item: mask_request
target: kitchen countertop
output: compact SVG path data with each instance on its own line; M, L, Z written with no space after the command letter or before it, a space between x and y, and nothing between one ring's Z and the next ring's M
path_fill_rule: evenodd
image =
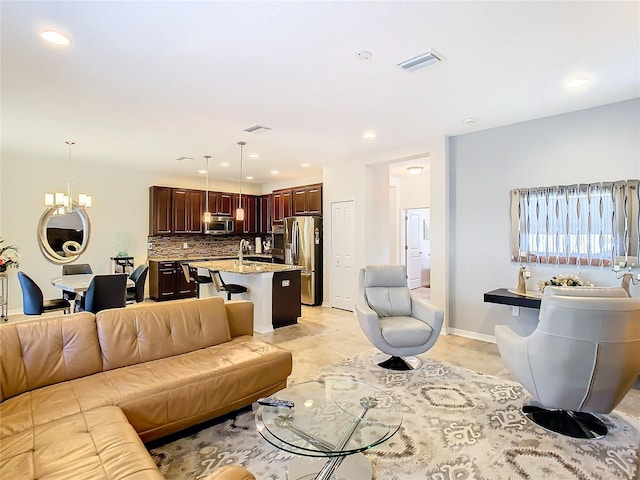
M245 260L241 267L238 260L215 260L213 261L205 261L189 262L191 267L204 268L211 270L217 270L223 272L243 274L272 273L299 270L303 268L298 266L249 261ZM255 257L253 254L249 256Z
M238 255L221 255L217 256L206 256L208 257L199 256L189 257L191 256L171 257L157 257L149 258L149 261L164 262L170 261L187 262L219 261L222 260L236 260L239 258ZM259 258L267 260L271 260L274 256L271 254L255 254L246 254L244 258Z

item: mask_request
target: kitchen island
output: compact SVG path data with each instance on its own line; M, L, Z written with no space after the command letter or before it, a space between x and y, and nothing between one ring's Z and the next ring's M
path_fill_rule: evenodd
M236 297L254 302L254 331L261 333L271 332L274 328L295 323L301 314L300 291L300 267L296 266L260 262L232 260L215 260L213 261L203 261L189 262L190 266L215 272L219 271L225 283L242 285L248 288L247 293L236 295ZM217 292L213 288L211 294L226 297L226 292ZM205 294L205 289L201 289L201 296Z

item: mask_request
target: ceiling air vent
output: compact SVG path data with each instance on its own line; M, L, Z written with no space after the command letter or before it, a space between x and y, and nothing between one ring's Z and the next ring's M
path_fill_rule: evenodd
M256 125L251 126L244 129L243 131L251 133L260 134L265 132L272 129L270 128L272 127L268 127L256 124Z
M437 55L431 51L422 54L405 61L398 64L398 66L407 71L414 71L427 66L440 62L442 59Z

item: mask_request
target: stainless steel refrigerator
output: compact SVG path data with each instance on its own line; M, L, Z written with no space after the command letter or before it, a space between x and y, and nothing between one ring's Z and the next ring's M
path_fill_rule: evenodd
M285 264L301 266L301 303L314 306L322 304L323 283L322 272L323 268L322 255L322 218L311 216L286 217L284 224L285 230L284 236L285 258Z

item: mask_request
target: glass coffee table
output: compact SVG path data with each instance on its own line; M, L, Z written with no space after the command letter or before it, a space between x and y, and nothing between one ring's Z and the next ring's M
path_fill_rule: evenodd
M361 452L386 441L396 433L402 424L402 412L399 404L392 395L367 384L343 379L327 379L297 384L277 392L272 397L295 402L294 408L265 406L259 406L255 413L256 424L259 432L269 443L285 451L299 455L292 460L288 467L288 480L316 479L321 480L371 480L373 476L371 463Z

